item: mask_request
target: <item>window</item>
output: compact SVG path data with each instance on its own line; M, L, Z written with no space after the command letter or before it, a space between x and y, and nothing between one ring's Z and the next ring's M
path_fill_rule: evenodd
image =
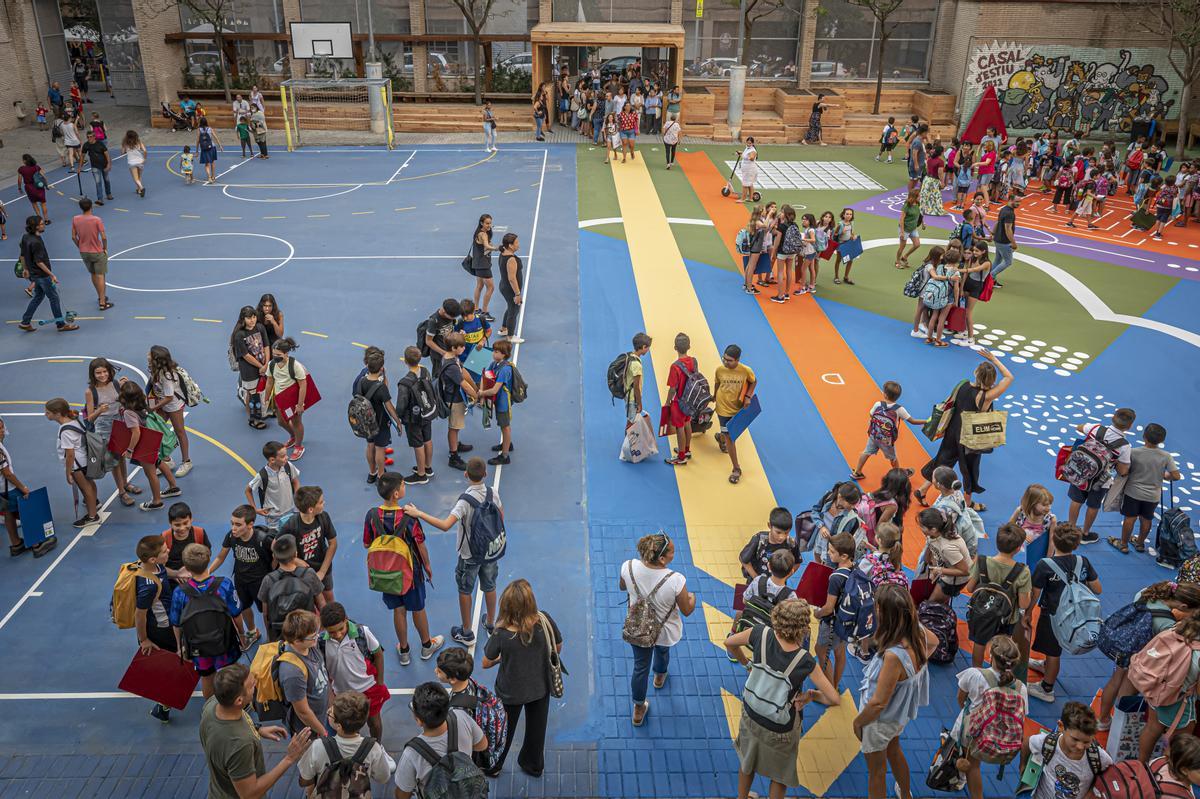
M640 23L670 23L670 0L580 0L569 4L569 8L560 8L556 2L554 12L556 21Z
M871 79L876 76L878 67L876 62L879 31L878 22L867 9L852 4L847 0L822 0L822 14L818 17L812 68L813 79ZM883 68L885 80L921 80L926 78L938 5L938 0L905 0L904 4L888 18L890 34L885 45Z
M748 79L795 79L795 65L804 0L747 0L749 34L745 57ZM696 0L684 0L683 26L685 30L685 75L710 79L728 78L731 67L737 64L739 3L729 0L709 0L703 4L703 17L696 18Z

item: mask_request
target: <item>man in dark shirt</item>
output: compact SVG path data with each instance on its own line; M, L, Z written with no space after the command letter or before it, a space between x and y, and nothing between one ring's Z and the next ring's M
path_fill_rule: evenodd
M49 299L56 326L60 332L78 330L78 326L66 319L63 313L57 288L58 279L52 272L50 260L41 236L45 229L45 220L37 215L26 218L26 232L20 241L20 253L27 273L34 285L32 298L22 317L19 328L27 332L33 332L37 329L32 324L33 315L44 299Z
M996 253L991 274L996 281L995 285L1000 286L998 279L1000 274L1013 263L1013 252L1018 249L1015 239L1015 224L1016 216L1015 211L1019 207L1021 198L1014 193L999 211L997 220L993 233L993 237Z
M82 148L82 153L76 168L77 174L83 170L84 156L89 161L96 191L96 204L102 206L105 199L113 199L109 177L111 166L111 157L104 142L96 140L94 130L88 130L85 143Z

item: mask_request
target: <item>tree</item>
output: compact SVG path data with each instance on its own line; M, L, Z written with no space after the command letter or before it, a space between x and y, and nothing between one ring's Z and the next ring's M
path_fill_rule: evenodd
M211 27L216 50L220 55L220 73L226 101L230 102L232 98L229 76L229 57L227 53L224 33L232 29L232 22L235 11L235 0L159 0L147 4L151 16L172 11L185 10L194 19Z
M451 0L463 16L466 21L472 35L472 59L474 74L474 89L476 105L480 105L482 101L483 78L481 76L481 68L485 62L483 57L482 32L492 12L495 0ZM490 72L490 63L487 70Z
M1158 38L1167 40L1167 53L1170 66L1182 82L1179 103L1179 127L1177 136L1176 159L1185 159L1188 130L1190 98L1200 80L1200 3L1195 0L1122 0L1122 4L1136 26L1141 30Z
M878 40L876 51L877 73L876 90L872 114L878 114L881 100L884 69L884 55L886 44L895 28L894 24L889 26L888 21L892 14L902 6L904 0L846 0L851 4L865 9L870 12L878 24L877 34ZM1190 0L1177 0L1182 3Z
M763 18L779 10L784 10L797 14L802 13L802 8L794 7L790 0L746 0L743 14L744 30L741 51L741 65L748 65L748 60L750 56L750 45L754 24ZM742 8L742 0L725 0L726 4L734 8Z

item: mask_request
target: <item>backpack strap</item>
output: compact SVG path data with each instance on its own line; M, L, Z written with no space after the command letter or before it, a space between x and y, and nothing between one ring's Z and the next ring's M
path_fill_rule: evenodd
M1052 557L1043 558L1043 560L1051 570L1065 585L1073 581L1071 579L1053 559Z
M767 587L768 575L760 575L757 581L757 590L764 600L768 599Z
M1047 735L1043 742L1041 754L1042 756L1042 765L1046 767L1052 758L1056 749L1059 737L1059 733L1053 732Z
M359 765L364 764L370 753L377 742L374 738L368 736L364 738L358 749L350 760L354 765ZM335 736L328 736L322 740L330 740Z
M321 741L331 768L336 766L341 763L344 758L334 736L325 736Z
M983 555L979 555L977 558L977 580L979 585L989 585L990 580L987 569L987 556Z
M418 735L409 740L405 745L405 748L412 748L424 760L432 767L437 765L439 758L437 754L421 735Z
M1020 574L1025 565L1019 562L1017 562L1011 569L1002 582L1000 587L1007 593L1014 583L1016 579Z
M1099 776L1103 770L1102 763L1099 754L1099 747L1093 742L1086 748L1086 755L1088 763L1095 777Z
M268 479L268 473L265 466L259 469L258 476L260 481L260 485L257 492L260 506L262 506L265 501L265 497Z
M216 596L221 586L223 578L219 576L214 576L211 581L205 592L209 595Z

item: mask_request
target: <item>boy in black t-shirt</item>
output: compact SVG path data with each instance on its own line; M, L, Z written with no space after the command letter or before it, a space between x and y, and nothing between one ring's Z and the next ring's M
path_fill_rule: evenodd
M447 336L454 331L455 325L461 313L461 307L458 300L453 298L446 298L442 304L428 319L425 324L426 335L423 342L418 342L418 346L429 351L431 362L432 374L438 375L443 359L449 356L446 340Z
M408 371L397 383L397 398L400 403L396 416L402 421L408 445L414 450L415 465L412 473L404 477L407 484L425 484L434 477L432 437L432 418L423 418L420 401L418 395L422 390L429 391L424 385L426 377L433 384L433 376L438 372L429 373L420 365L421 352L415 345L404 350L404 362ZM429 402L434 402L434 397L427 397Z
M793 526L793 516L785 507L775 507L769 515L769 530L754 534L743 548L739 556L742 571L748 582L761 575L770 574L769 565L770 557L776 550L785 549L793 553L795 565L791 573L800 567L802 556L797 541L789 535Z
M333 601L333 586L332 563L338 546L336 530L328 513L326 514L322 488L315 486L302 486L295 492L295 501L298 512L290 517L281 527L277 537L288 535L293 536L297 543L298 557L314 570L325 587L317 603L318 610L327 602Z
M232 511L230 532L224 538L221 549L210 568L210 572L216 572L231 552L234 558L233 581L243 612L235 619L242 641L242 651L249 649L261 636L254 617L254 607L258 608L260 614L264 612L263 604L258 598L259 590L263 579L272 569L271 539L264 530L255 528L256 512L252 505L240 505Z
M399 429L401 424L393 404L385 373L385 355L382 349L371 347L364 359L365 368L354 384L354 393L363 396L370 404L378 426L378 433L373 437L367 439L366 454L369 470L367 482L372 485L384 471L387 464L387 452L392 442L391 433L392 422Z
M212 549L212 545L203 528L192 523L192 512L187 503L177 502L170 506L167 513L171 528L161 533L168 550L168 557L165 564L168 576L177 583L188 577L183 568L183 552L188 544L196 543Z

